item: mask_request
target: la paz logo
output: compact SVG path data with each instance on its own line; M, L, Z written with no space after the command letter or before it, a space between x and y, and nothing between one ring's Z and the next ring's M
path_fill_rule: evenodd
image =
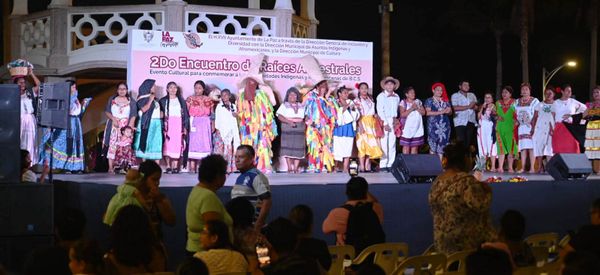
M162 34L162 39L161 46L164 47L177 47L179 43L174 40L174 36L173 38L168 31L163 31Z
M189 33L183 33L183 35L186 41L186 45L191 49L193 49L201 47L203 44L201 41L199 34L187 32Z
M143 34L144 39L148 44L153 39L154 35L153 31L145 31Z

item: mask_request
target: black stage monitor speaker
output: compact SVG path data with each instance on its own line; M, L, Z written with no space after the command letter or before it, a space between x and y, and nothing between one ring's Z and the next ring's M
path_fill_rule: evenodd
M585 154L556 154L550 159L546 165L546 169L551 176L556 180L584 180L592 173L592 169L591 164Z
M21 175L20 162L20 93L18 85L14 84L2 84L0 87L0 151L5 158L0 163L0 183L16 183L20 182Z
M0 184L0 237L48 235L52 235L54 231L53 185L47 184L32 184L23 183L19 184Z
M38 124L44 127L60 129L67 129L69 121L68 117L70 106L70 83L66 82L59 82L55 83L46 83L42 84L40 89L41 105L39 109L39 119Z
M392 166L392 173L399 183L428 183L433 181L443 171L439 157L437 155L429 154L422 154L410 155L398 154Z

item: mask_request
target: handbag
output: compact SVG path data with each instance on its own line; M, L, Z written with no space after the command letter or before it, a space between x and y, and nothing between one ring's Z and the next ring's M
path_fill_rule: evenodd
M397 138L400 138L402 135L403 129L403 125L399 119L395 118L394 117L393 123L393 127L394 133Z
M375 120L375 137L378 138L383 138L384 136L384 123L382 119L378 117L376 117Z

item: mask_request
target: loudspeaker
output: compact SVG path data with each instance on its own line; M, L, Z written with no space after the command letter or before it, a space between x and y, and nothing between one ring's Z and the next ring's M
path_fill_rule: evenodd
M60 129L67 129L69 122L70 96L70 82L58 82L56 83L45 83L41 85L40 89L41 105L38 109L39 118L38 119L38 124L44 127Z
M432 182L437 176L443 172L440 159L437 155L429 154L418 154L414 155L410 154L409 155L399 154L393 164L391 172L399 183L427 183Z
M0 152L6 157L4 161L0 161L0 183L16 183L20 182L21 175L20 144L20 91L18 85L14 84L2 84L0 87Z
M593 172L591 164L585 154L556 154L550 159L546 165L546 169L551 176L556 180L585 180Z
M35 248L54 246L54 235L46 235L44 236L28 236L6 237L0 237L0 263L9 271L17 274L21 274L26 260L29 255Z
M54 233L54 216L53 185L47 184L30 184L22 183L20 184L6 184L0 185L0 237L22 236L51 235Z

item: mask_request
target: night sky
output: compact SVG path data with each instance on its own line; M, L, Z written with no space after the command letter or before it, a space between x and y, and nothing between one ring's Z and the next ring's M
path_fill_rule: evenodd
M479 98L485 90L495 91L496 63L495 40L490 27L490 15L495 15L505 30L502 40L503 56L503 84L518 87L522 81L521 70L518 11L514 8L520 4L520 0L394 0L394 10L391 14L391 74L400 79L402 87L415 86L419 98L429 97L431 84L437 81L445 83L450 94L455 91L460 80L468 80ZM588 18L589 0L539 0L535 2L532 29L529 39L529 63L530 79L535 97L541 97L541 74L543 66L550 70L570 59L577 60L578 66L574 69L564 69L553 78L552 85L572 84L576 98L585 101L588 97L589 76L590 36ZM374 89L379 90L377 83L381 77L380 53L381 22L377 0L316 0L316 16L320 23L318 27L318 38L369 41L374 42ZM113 5L125 2L132 4L155 3L151 0L106 0L102 1L84 0L73 0L75 5ZM248 1L208 0L191 0L187 3L244 7ZM30 11L43 9L50 1L30 1ZM272 8L275 0L261 1L262 8ZM300 0L294 0L294 6L298 7Z

